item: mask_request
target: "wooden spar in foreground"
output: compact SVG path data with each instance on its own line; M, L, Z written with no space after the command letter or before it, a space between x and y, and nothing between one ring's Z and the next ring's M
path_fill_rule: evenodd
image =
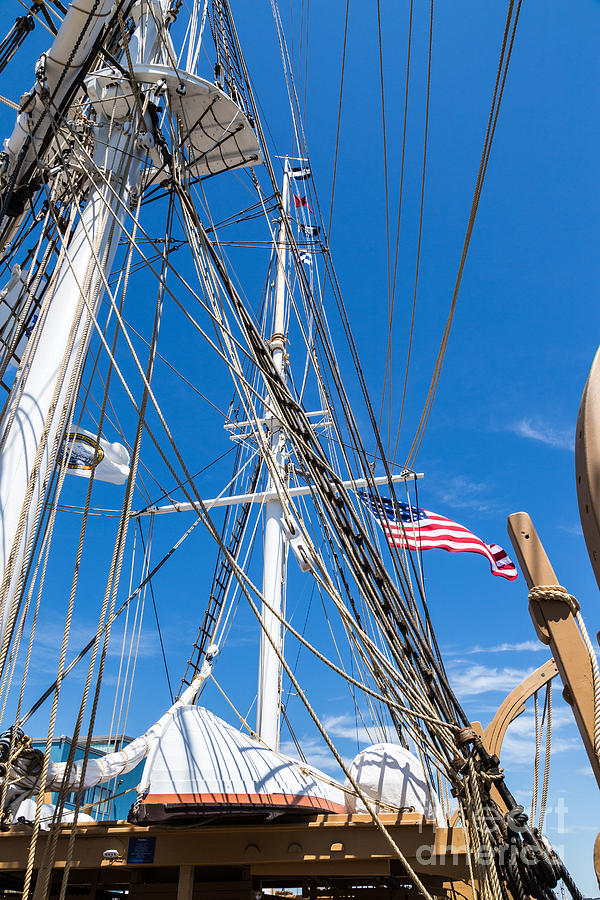
M578 414L575 441L575 461L577 490L580 518L590 560L597 581L600 588L600 455L599 451L600 445L600 348L594 359L582 397Z
M600 762L594 748L594 691L592 667L589 654L573 613L568 603L555 599L530 600L529 609L537 635L542 643L549 645L565 688L564 695L572 709L596 780L600 787ZM521 567L529 587L560 585L529 515L523 511L508 516L508 531Z

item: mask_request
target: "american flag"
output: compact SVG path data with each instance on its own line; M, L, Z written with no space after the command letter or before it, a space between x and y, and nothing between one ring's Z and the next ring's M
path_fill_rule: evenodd
M401 502L393 502L387 498L374 498L364 491L358 491L358 495L383 530L390 545L401 549L422 550L437 548L453 552L475 552L484 555L489 561L492 574L512 580L516 579L518 574L515 566L503 549L498 544L487 544L462 525L428 510Z

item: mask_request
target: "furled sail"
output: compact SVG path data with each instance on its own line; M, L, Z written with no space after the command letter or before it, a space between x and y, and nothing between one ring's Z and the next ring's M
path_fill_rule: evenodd
M153 749L170 720L177 715L179 710L193 702L206 678L210 675L213 659L217 652L217 647L209 647L200 671L179 698L162 717L143 734L118 751L106 754L102 757L74 762L70 769L67 762L56 762L50 761L43 790L66 792L79 791L105 783L134 769ZM23 754L1 779L10 778L6 794L5 815L14 815L23 801L40 791L41 785L41 769L38 756Z
M271 817L276 814L331 812L346 813L345 793L343 786L313 767L295 761L267 747L264 743L234 728L203 707L178 705L164 725L159 741L155 742L148 756L142 779L143 799L136 820L143 824L220 814Z

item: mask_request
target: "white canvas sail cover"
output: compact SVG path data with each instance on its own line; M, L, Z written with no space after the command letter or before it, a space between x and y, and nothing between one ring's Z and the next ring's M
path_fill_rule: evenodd
M380 743L366 748L354 758L349 771L368 799L373 801L376 812L388 812L404 810L420 813L427 819L435 821L438 826L444 826L445 822L443 811L437 795L429 784L421 762L408 750L399 745L390 743ZM347 795L348 812L359 813L367 811L361 800L350 791Z
M72 791L81 786L88 788L108 781L135 768L138 764L153 748L168 723L181 707L186 706L195 696L201 684L210 672L211 668L209 663L205 663L200 673L172 707L147 731L119 751L107 754L96 759L88 759L84 776L82 762L74 762L67 786L63 782L67 762L50 763L46 785L47 789L53 791L62 788Z
M216 813L321 812L346 813L344 788L328 776L313 768L294 761L268 748L262 743L228 724L205 708L194 706L180 707L166 724L164 731L147 759L142 782L147 793L140 808L139 822L144 823L163 821L167 819Z
M36 801L32 798L28 798L20 804L14 817L16 823L24 822L29 823L34 823L36 812ZM55 804L49 803L43 803L40 808L40 829L43 831L49 831L56 818L56 808ZM60 818L60 824L67 824L74 821L75 813L71 810L63 809ZM80 811L77 816L77 820L79 824L91 823L95 821L94 817Z
M49 762L45 786L45 790L71 792L80 789L86 789L109 781L132 770L150 753L172 716L176 714L180 707L185 707L194 700L202 684L211 671L211 662L218 651L217 646L213 645L207 649L205 660L200 671L172 707L148 730L119 751L106 754L102 757L88 760L84 770L83 760L74 762L66 780L67 762ZM40 771L30 774L24 758L17 757L9 769L10 784L6 796L6 808L10 810L14 819L23 801L37 793L40 787Z

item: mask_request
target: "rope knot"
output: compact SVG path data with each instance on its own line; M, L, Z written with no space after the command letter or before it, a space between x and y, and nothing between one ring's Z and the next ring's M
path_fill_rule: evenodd
M554 600L566 603L574 615L578 613L580 609L579 601L561 585L555 584L553 585L537 585L532 587L529 592L529 598L530 602L538 602L544 600Z
M479 774L483 782L490 784L504 779L504 768L500 768L496 771L491 771L481 770Z

